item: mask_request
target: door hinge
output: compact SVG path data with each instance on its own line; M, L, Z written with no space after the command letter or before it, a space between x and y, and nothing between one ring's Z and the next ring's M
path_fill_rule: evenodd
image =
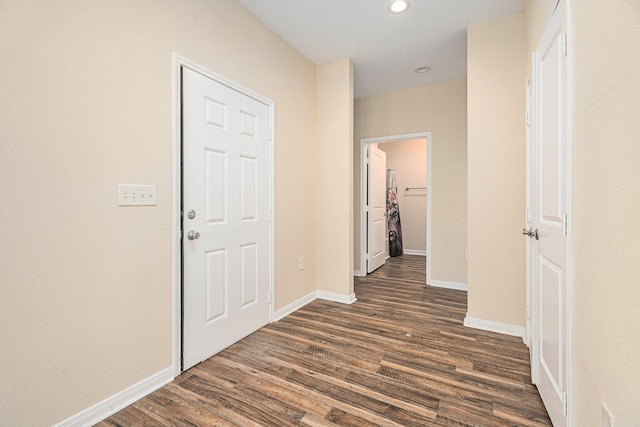
M568 401L567 394L565 391L562 396L562 400L563 414L565 416L567 416L568 412Z
M527 304L526 307L526 319L531 319L530 307L531 306Z
M271 143L273 140L273 129L269 129L268 132L268 139Z
M561 42L562 44L562 55L563 57L567 57L568 53L568 38L567 33L563 33Z
M528 111L526 114L526 126L529 127L530 127L530 114Z
M525 215L526 223L530 223L531 221L531 216L530 209L526 209Z
M267 221L270 222L272 221L272 211L268 211L267 214Z
M268 291L267 297L267 301L270 305L272 302L272 291Z
M564 236L568 236L568 215L566 212L563 217L563 232Z

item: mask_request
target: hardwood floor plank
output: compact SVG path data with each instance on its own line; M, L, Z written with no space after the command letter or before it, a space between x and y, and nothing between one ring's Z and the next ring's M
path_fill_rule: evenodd
M338 424L334 421L329 420L334 416L333 412L325 417L320 418L311 414L307 414L302 418L301 423L302 426L315 427L333 427ZM362 423L360 425L373 426L377 425L362 419ZM351 425L356 425L352 423Z
M385 265L369 276L355 279L356 302L350 306L317 299L281 320L263 328L179 376L174 381L98 424L102 427L139 426L296 426L323 427L332 426L472 426L493 427L504 426L549 427L551 423L535 386L531 384L529 352L520 338L467 328L463 324L467 309L466 292L425 286L425 257L405 255L389 259Z
M193 408L202 407L212 412L225 421L224 425L232 426L255 427L259 427L262 425L247 418L230 407L223 402L195 393L183 388L177 386L171 390L174 394L178 395ZM204 425L209 425L205 423Z
M312 415L323 418L328 414L332 407L320 400L310 396L303 390L298 389L284 379L287 376L278 377L253 370L252 368L228 359L220 359L219 364L235 367L244 371L250 374L250 381L246 382L244 385L266 394L269 393L274 397L282 401L295 402L299 408L305 411L305 415Z
M327 415L326 419L330 425L336 425L348 427L362 427L377 426L378 424L373 423L366 419L346 412L335 408Z
M149 396L149 398L134 404L139 410L151 417L160 417L161 419L169 421L169 425L194 426L208 425L209 426L226 426L230 423L214 412L207 409L201 406L195 407L192 406L180 396L170 391L169 389L164 388Z
M444 423L444 425L451 425L451 422L458 423L453 425L475 426L482 427L512 427L509 421L495 417L491 410L487 410L473 405L468 405L463 401L451 401L442 401L438 411L438 421Z
M193 392L198 394L207 395L212 399L222 402L224 406L261 425L293 426L299 424L298 420L305 414L303 412L293 406L277 400L261 393L256 401L261 403L259 405L247 404L252 401L244 396L243 392L235 388L228 388L216 381L210 381L206 379L195 375L190 378L190 381L183 383L182 387Z
M133 405L127 408L126 411L120 411L98 425L105 427L129 427L133 426L140 427L168 427L172 425L167 420L163 420L155 415L151 416L140 410Z

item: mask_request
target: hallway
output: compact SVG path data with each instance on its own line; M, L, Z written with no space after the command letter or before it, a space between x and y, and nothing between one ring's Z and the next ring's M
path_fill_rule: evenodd
M536 388L530 382L528 351L521 339L462 327L466 306L466 292L424 286L425 257L405 255L388 259L385 265L369 276L355 279L356 303L348 305L316 300L282 320L267 326L181 375L173 382L104 421L99 426L153 425L158 426L193 425L283 426L288 425L319 426L337 425L362 426L551 426Z

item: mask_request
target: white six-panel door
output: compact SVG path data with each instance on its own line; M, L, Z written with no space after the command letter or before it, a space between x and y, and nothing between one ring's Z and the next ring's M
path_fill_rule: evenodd
M535 115L536 131L534 155L534 178L535 192L533 228L537 229L539 240L533 240L534 332L534 380L555 427L567 426L567 421L568 361L568 303L570 296L568 286L568 238L567 221L569 197L568 118L568 51L566 31L565 5L561 2L546 29L536 54L536 110Z
M368 185L368 262L367 273L371 273L385 263L386 257L387 233L386 200L386 153L375 146L375 144L370 146Z
M183 67L182 85L183 181L183 369L187 369L220 351L268 323L270 319L270 190L270 134L269 106L222 83Z

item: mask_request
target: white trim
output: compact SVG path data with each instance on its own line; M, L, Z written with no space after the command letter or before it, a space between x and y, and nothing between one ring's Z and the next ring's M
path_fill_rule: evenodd
M172 217L172 340L172 363L174 376L178 376L182 372L181 353L182 330L181 319L181 236L181 149L181 73L179 56L174 52L172 56L172 121L173 157L172 161L173 167L172 179L173 184Z
M103 420L172 381L174 378L173 374L174 370L172 365L131 386L63 421L54 425L54 427L70 427L91 426Z
M367 274L363 274L360 270L354 270L354 276L361 277L367 276L365 275Z
M408 255L425 256L425 258L427 254L426 250L419 250L403 249L403 254Z
M466 283L446 281L436 280L432 279L429 283L430 286L434 287L450 289L466 291L468 291L468 284Z
M536 76L536 55L534 51L531 56L532 62L531 79L528 80L525 87L526 95L526 186L525 227L531 230L534 208L533 188L532 177L533 167L532 163L534 158L533 154L534 116L533 118L534 109L533 105L534 99L534 80ZM533 300L532 296L533 270L533 239L526 239L526 296L525 309L526 327L525 338L526 344L530 351L530 360L533 360L533 325L532 318Z
M464 326L476 329L499 333L512 336L521 337L524 341L525 332L524 328L520 326L512 325L490 321L480 319L472 318L467 315L464 320Z
M427 164L426 201L427 205L426 212L427 217L426 236L426 279L425 284L431 283L432 275L432 268L431 264L432 254L432 242L431 238L432 232L432 156L432 147L431 132L427 132L426 141L427 139L427 158L426 160Z
M274 322L282 319L301 308L317 299L320 299L345 304L352 304L357 300L354 293L346 295L317 290L306 295L278 310L274 314Z
M296 311L304 306L317 299L317 291L313 291L297 300L278 310L274 314L274 322L282 319L292 313Z
M430 131L423 132L367 138L360 139L360 248L360 265L359 272L367 272L366 260L367 262L366 243L366 203L365 205L367 184L366 169L366 147L371 144L417 139L425 139L427 146L426 165L427 171L426 185L427 189L426 194L427 202L426 259L426 283L430 283L431 277L431 210L432 203L431 200L432 189L432 140Z
M567 426L572 426L574 417L574 388L573 355L573 319L574 305L573 276L574 272L573 267L574 252L573 247L573 133L573 103L574 99L573 62L573 31L572 0L567 0L564 6L566 11L567 57L567 121L565 125L567 129L567 215L568 222L567 231L567 257L566 276L567 288L566 292L567 304L566 324L564 331L566 338L567 352L566 359L567 381L566 393L567 397Z
M270 252L269 269L269 292L273 297L275 282L275 181L275 103L271 100L216 73L209 69L174 52L172 59L172 110L173 132L173 234L172 250L173 279L173 299L172 304L173 322L173 368L175 377L182 372L181 324L182 314L181 274L182 270L181 241L181 130L181 68L188 68L251 98L269 107L269 125L270 129L269 148L269 210L271 214L271 221L269 227L269 248ZM275 314L275 304L271 302L269 317L270 322L274 322Z
M329 292L318 290L317 293L317 298L320 299L339 303L346 304L352 304L357 300L354 293L347 295Z
M366 138L361 139L361 142L365 141L365 144L382 143L407 140L427 138L425 137L430 136L430 131L425 131L427 132L422 132L406 134L400 134L396 135Z

